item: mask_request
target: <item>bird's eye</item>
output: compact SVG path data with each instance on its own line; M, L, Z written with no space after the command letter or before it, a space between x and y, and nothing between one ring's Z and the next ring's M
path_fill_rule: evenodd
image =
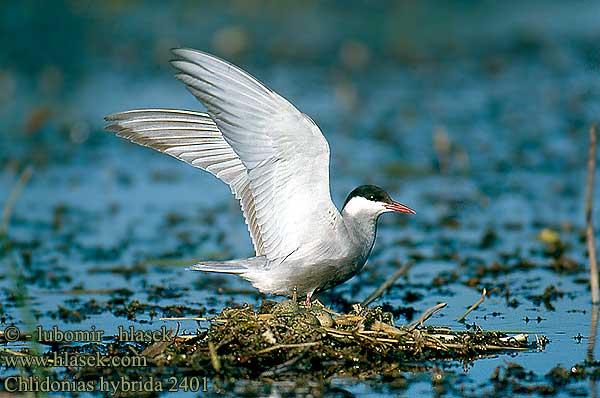
M373 200L374 199L374 195L370 195L369 198L371 200Z

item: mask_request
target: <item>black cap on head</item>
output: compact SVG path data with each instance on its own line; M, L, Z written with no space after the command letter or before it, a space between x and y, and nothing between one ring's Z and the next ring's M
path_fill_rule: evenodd
M344 206L354 197L360 196L365 198L370 201L388 203L392 203L392 200L388 193L381 188L373 185L361 185L353 190L348 196L345 202L344 201Z

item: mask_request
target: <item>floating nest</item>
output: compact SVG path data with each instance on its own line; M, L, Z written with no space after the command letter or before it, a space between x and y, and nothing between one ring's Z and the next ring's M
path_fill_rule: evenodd
M175 324L169 333L174 337L164 341L145 343L120 342L116 337L104 343L82 344L50 344L50 350L40 355L50 358L57 353L88 354L99 352L105 357L136 356L144 358L145 366L129 367L68 367L62 370L28 368L31 373L43 373L57 379L88 380L127 378L133 380L151 377L165 380L172 376L199 375L226 383L233 383L241 379L255 379L274 380L287 378L324 380L333 377L351 377L365 379L390 375L397 378L402 371L425 371L441 360L460 360L467 363L484 356L507 352L542 349L547 341L545 337L528 338L526 334L509 335L501 332L485 331L474 327L467 331L454 331L447 328L428 326L423 324L429 316L446 304L439 305L427 312L415 323L403 326L394 326L392 315L379 307L365 308L357 304L351 313L341 314L332 311L317 302L308 309L290 300L279 303L266 300L257 311L250 304L237 308L227 308L213 318L165 318ZM198 321L198 330L192 334L179 334L179 320ZM32 355L26 351L14 351L4 348L3 354Z
M450 359L468 362L486 355L543 348L547 341L544 336L531 339L525 334L508 335L500 332L486 331L476 328L470 331L454 331L447 328L424 326L423 321L435 311L430 311L417 322L404 326L394 326L392 314L382 311L381 307L367 308L355 304L353 312L346 314L335 313L318 303L309 308L300 307L292 300L281 303L265 302L257 311L249 305L238 308L227 308L214 318L194 318L200 322L209 322L198 334L178 336L170 343L155 343L143 351L157 366L193 366L209 374L240 378L273 377L279 374L301 373L307 369L314 375L325 377L341 374L356 377L367 377L370 373L383 371L387 368L396 368L401 364L422 364L427 361ZM190 318L169 318L175 320ZM438 304L437 309L444 307Z

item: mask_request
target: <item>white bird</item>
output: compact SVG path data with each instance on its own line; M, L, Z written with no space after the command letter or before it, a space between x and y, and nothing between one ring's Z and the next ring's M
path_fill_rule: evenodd
M208 171L227 184L240 203L255 250L255 257L225 261L206 261L191 266L191 270L235 274L247 280L261 292L267 294L305 297L308 306L313 293L328 289L346 281L359 272L367 261L375 240L378 216L389 211L416 214L412 209L391 199L383 189L370 185L359 186L349 194L340 213L332 201L329 182L329 165L330 151L327 141L314 121L281 96L241 69L212 55L191 49L176 49L172 51L178 59L170 62L178 72L176 76L207 109L208 113L166 109L142 109L113 114L104 119L113 123L106 127L122 137L172 156L198 168Z

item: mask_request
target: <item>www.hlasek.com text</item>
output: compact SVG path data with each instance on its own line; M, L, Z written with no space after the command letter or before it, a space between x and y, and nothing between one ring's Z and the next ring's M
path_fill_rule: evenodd
M10 368L51 367L143 367L147 366L147 358L142 356L105 356L98 352L91 354L83 354L68 352L53 352L42 356L30 355L9 355L11 354L0 355L0 365Z

